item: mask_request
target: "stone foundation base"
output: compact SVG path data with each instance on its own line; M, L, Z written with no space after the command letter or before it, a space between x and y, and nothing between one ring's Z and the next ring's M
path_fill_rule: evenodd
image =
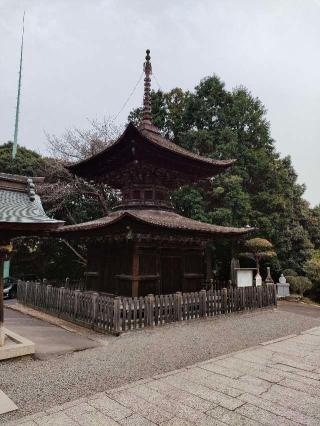
M34 343L27 339L3 327L1 330L4 335L4 345L0 346L0 361L2 360L9 359L22 356L34 354L35 352L35 347Z

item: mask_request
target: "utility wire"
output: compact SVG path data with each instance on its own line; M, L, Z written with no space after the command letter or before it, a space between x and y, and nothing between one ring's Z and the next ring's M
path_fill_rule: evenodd
M134 93L140 82L141 81L144 74L144 72L143 70L138 80L133 89L129 95L127 99L124 103L120 110L113 119L111 123L113 123L119 116L127 105Z
M162 91L163 91L163 90L159 82L155 73L153 71L153 74L152 74L157 84L159 89Z

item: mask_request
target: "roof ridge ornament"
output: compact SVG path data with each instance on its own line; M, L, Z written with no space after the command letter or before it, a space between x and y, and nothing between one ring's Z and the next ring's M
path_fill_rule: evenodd
M35 186L32 179L30 178L27 179L28 188L28 192L30 201L35 201L35 194L36 196L35 190Z

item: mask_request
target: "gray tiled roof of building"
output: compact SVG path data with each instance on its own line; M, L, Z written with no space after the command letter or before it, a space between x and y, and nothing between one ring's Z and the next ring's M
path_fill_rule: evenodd
M0 173L0 224L20 224L24 223L35 224L62 225L64 221L58 221L47 216L43 208L40 197L36 194L34 182L39 183L43 181L43 178L29 178L25 176L15 175Z

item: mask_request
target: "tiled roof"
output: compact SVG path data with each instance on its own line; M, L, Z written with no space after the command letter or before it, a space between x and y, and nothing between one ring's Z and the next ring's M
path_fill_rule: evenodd
M133 209L131 210L121 210L113 212L108 216L96 220L75 225L66 226L59 229L58 232L66 232L87 231L100 228L106 228L110 225L121 220L126 217L130 217L138 221L151 225L167 229L178 230L195 231L201 233L217 234L240 235L245 234L253 230L250 228L244 228L226 227L214 225L186 218L174 212L161 210L151 210Z
M210 164L217 166L228 167L235 163L236 160L232 159L233 160L221 160L204 157L187 150L165 138L158 133L145 129L139 129L140 133L151 142L165 149L191 159Z
M79 169L82 165L89 164L93 166L95 159L101 157L112 149L126 139L127 132L133 131L143 136L143 138L150 143L170 152L191 160L195 160L207 166L210 165L216 168L226 169L237 161L233 159L229 160L222 160L205 157L199 155L185 149L165 138L159 133L157 128L152 125L148 127L142 126L137 127L132 124L134 123L129 123L127 127L120 137L114 141L111 142L105 149L90 157L75 163L69 165L68 168L71 172L76 174L82 169Z
M34 201L31 201L29 194L13 191L4 190L0 189L0 222L21 223L58 223L60 222L50 218L45 214L39 195L34 195Z
M35 192L35 188L34 181L39 183L43 181L43 178L35 178L31 179L25 176L15 175L0 173L0 225L2 230L4 228L10 231L14 225L19 225L24 224L41 225L41 229L43 229L43 225L47 225L50 229L55 226L61 226L64 222L49 218L43 209L40 197Z

